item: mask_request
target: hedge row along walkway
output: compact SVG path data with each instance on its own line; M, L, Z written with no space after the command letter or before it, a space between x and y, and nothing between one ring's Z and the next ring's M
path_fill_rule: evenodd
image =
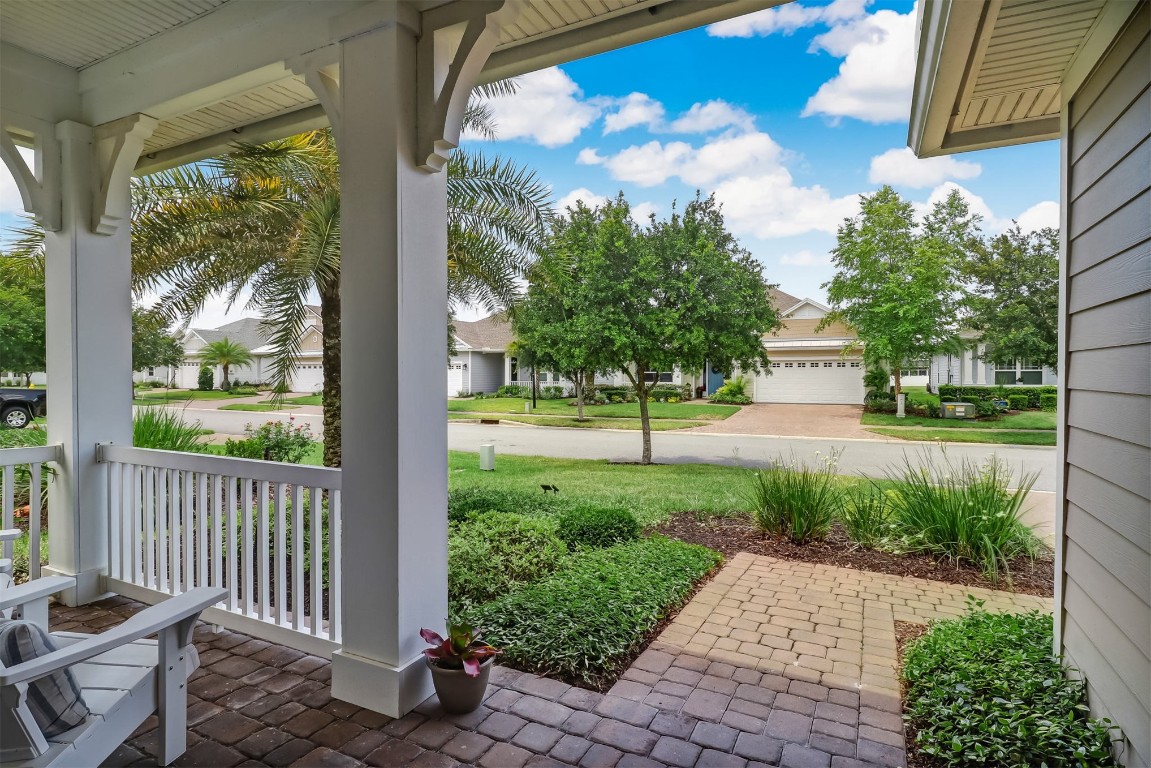
M786 561L743 553L732 558L712 582L705 586L605 696L506 668L495 668L485 706L464 717L444 715L433 698L397 721L330 698L329 662L240 634L196 629L201 665L189 687L189 750L175 765L206 766L399 766L509 768L578 765L588 768L668 765L680 768L756 768L763 765L856 768L905 765L896 664L895 619L914 622L961 615L967 593L985 601L988 608L1006 610L1050 609L1050 600L826 566ZM142 607L120 597L89 606L53 609L54 628L101 632ZM156 725L152 718L113 756L112 765L155 765Z

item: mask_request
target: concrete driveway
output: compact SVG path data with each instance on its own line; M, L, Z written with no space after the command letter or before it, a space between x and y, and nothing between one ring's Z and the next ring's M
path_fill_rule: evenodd
M863 406L841 405L771 404L755 404L742 407L739 412L725 420L690 430L694 432L776 436L821 437L875 439L876 435L859 426Z

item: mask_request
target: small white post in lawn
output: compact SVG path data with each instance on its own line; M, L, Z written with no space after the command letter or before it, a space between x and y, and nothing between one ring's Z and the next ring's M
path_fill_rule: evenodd
M897 404L897 412L896 414L897 418L905 418L906 414L905 411L906 397L906 393L899 393L896 398Z
M489 444L480 444L480 469L483 471L495 471L495 445Z

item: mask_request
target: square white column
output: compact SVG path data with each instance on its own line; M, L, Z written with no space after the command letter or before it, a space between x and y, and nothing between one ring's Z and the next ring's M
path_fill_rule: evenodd
M401 716L433 692L422 654L421 626L442 631L447 613L447 452L445 352L447 295L446 175L422 170L416 165L416 40L413 30L397 23L361 33L341 43L339 144L342 188L341 233L342 370L343 646L333 657L333 696L393 716Z

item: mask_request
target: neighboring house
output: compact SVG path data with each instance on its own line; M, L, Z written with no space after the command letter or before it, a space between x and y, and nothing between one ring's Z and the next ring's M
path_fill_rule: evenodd
M1121 760L1128 766L1151 766L1151 471L1151 134L1151 3L1087 1L1060 4L1019 2L975 3L920 0L917 65L908 143L920 158L1058 138L1061 187L1059 443L1056 450L1055 650L1085 680L1092 714L1108 717L1122 729Z
M995 364L985 360L988 344L980 341L974 332L967 331L960 334L967 341L967 347L960 352L941 354L919 360L910 361L901 368L901 383L905 386L928 386L933 390L941 384L1024 386L1057 385L1056 371L1048 367L1032 363L1026 359L1017 359L1007 364Z
M202 365L202 349L209 344L226 338L246 348L252 353L253 359L249 365L230 366L229 376L232 382L271 383L273 376L274 349L270 343L269 329L262 318L244 318L213 329L194 328L186 331L182 341L185 352L185 361L173 374L175 387L194 389L198 384L199 371ZM289 382L289 389L294 392L312 393L320 391L323 386L322 353L322 329L319 319L318 307L308 306L300 341L300 348ZM133 376L137 380L164 379L167 372L156 368L153 376L146 371ZM222 367L217 365L214 369L215 385L219 386L222 380Z

